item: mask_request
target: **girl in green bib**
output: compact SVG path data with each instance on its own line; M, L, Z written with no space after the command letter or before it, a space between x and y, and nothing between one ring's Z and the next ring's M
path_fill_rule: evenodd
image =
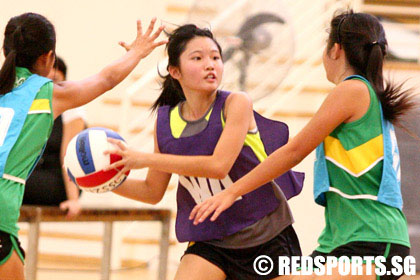
M197 224L202 222L210 215L212 222L240 196L253 190L290 169L301 161L316 148L314 183L315 202L325 207L325 227L318 240L319 245L311 256L330 256L338 258L342 256L384 256L386 260L385 266L388 272L392 267L390 261L393 256L408 257L410 246L406 219L402 211L402 201L400 187L400 168L399 155L393 125L398 123L400 116L416 106L409 91L402 91L400 86L384 83L383 74L383 64L387 51L387 42L383 28L377 18L368 14L349 11L336 15L331 22L331 29L323 57L323 62L328 80L336 85L313 118L290 142L272 154L252 171L224 191L195 207L189 216ZM337 269L333 269L333 276L317 276L321 279L354 279L352 275L339 275ZM400 275L386 274L379 279L398 279ZM376 275L370 275L364 271L365 275L356 279L375 279ZM304 278L309 276L296 276L295 278Z
M46 78L52 69L55 61L55 53L56 37L54 26L43 16L33 13L26 13L10 19L5 30L3 47L5 60L0 72L0 279L10 279L19 280L24 279L23 267L24 253L20 246L17 235L18 231L17 223L24 192L25 183L41 154L51 132L54 119L68 109L80 106L85 104L117 85L131 72L141 59L148 55L154 48L165 43L155 41L163 29L162 27L152 34L155 20L151 22L148 29L143 33L139 21L137 27L137 36L132 44L120 43L128 51L124 56L110 64L97 74L79 81L66 81L55 84Z

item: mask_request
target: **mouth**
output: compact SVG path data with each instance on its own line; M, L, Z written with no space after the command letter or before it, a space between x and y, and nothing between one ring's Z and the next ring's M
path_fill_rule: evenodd
M205 80L213 81L216 80L216 75L213 73L209 73L209 74L205 76Z

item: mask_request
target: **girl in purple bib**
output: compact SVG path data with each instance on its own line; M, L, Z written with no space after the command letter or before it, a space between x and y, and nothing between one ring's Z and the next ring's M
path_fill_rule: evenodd
M147 203L157 204L162 198L170 180L172 173L178 174L176 233L179 242L190 242L174 279L272 279L279 275L276 270L263 276L255 273L252 263L254 259L262 253L269 255L274 261L280 256L301 255L299 243L292 226L293 219L286 200L300 193L303 183L303 174L289 171L282 176L262 186L257 190L239 198L229 210L225 211L217 221L194 224L190 217L191 210L198 204L227 188L256 166L274 150L288 142L288 129L285 124L264 118L253 111L251 99L244 93L220 91L218 88L222 79L223 69L222 52L220 47L209 30L198 28L194 25L184 25L175 30L170 36L167 48L169 57L168 74L165 78L161 95L152 107L158 111L154 135L155 139L155 150L153 154L142 153L126 146L119 141L109 140L117 146L115 153L122 155L122 160L109 166L109 169L125 165L121 172L130 169L150 167L146 180L129 179L113 192L120 195Z

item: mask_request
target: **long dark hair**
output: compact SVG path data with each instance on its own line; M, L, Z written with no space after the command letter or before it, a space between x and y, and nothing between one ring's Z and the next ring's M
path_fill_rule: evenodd
M416 106L411 89L407 90L402 90L402 84L393 84L388 81L384 81L383 74L383 67L384 59L387 54L388 44L385 35L384 28L377 18L369 14L363 13L355 13L351 10L335 15L331 21L331 29L328 40L327 50L331 49L336 42L341 45L346 55L347 61L357 74L366 78L371 84L381 102L384 118L394 123L399 123L402 115Z
M179 67L180 63L180 56L184 51L188 42L196 37L208 37L214 41L221 55L222 55L222 50L220 46L209 29L203 28L199 28L193 24L187 24L179 27L169 34L169 39L166 48L168 55L168 68L171 66ZM160 76L164 79L162 85L162 91L159 97L152 106L152 112L161 106L168 105L172 107L176 105L181 101L185 100L185 96L181 87L178 81L168 74L165 76Z
M4 95L12 90L14 85L16 73L15 66L28 68L31 72L34 64L40 56L47 53L51 50L55 52L56 38L54 27L44 16L33 13L26 13L21 15L11 18L7 24L4 35L3 50L6 58L0 71L0 95Z

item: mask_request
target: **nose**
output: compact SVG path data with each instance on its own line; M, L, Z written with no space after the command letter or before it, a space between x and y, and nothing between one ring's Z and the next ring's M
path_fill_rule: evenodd
M206 64L206 68L204 69L209 70L214 70L214 60L212 59L207 59Z

